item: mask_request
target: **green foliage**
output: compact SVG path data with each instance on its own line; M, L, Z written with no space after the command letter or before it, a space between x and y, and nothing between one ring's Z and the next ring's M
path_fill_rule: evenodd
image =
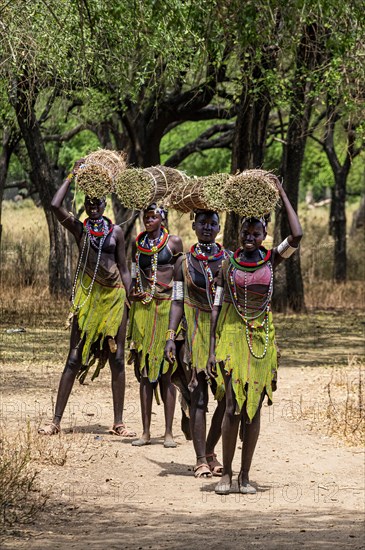
M202 152L192 154L183 161L178 167L189 175L205 176L213 173L230 172L231 158L231 151L228 149L210 149ZM209 121L187 122L178 126L170 131L162 138L160 150L161 152L161 163L164 164L169 157L186 144L193 141L198 138L200 134L219 121L215 120Z
M86 155L100 147L100 143L95 134L87 130L78 134L71 140L63 145L60 151L59 158L59 164L70 169L71 169L75 161L86 156Z

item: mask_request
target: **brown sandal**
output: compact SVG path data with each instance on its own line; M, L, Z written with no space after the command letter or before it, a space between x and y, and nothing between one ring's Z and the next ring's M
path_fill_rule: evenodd
M195 466L194 469L194 477L198 479L201 478L208 478L212 477L212 473L209 467L206 463L202 463L200 464Z
M57 425L53 423L53 422L48 425L38 429L38 434L43 435L50 436L55 435L60 433L60 426Z
M126 438L135 437L137 436L136 432L135 432L131 430L127 429L124 423L120 423L122 424L113 425L113 427L108 430L108 433L113 435L117 435L117 436Z
M206 456L209 468L212 473L213 476L217 477L221 477L223 472L223 465L216 459L217 455L214 453L206 455ZM211 460L208 459L211 458Z

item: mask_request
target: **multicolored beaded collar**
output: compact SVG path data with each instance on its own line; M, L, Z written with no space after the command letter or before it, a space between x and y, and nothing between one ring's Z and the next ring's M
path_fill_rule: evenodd
M162 224L161 227L162 232L156 245L148 248L145 246L148 245L148 234L146 231L142 232L138 235L136 239L136 243L137 249L140 253L148 255L154 255L157 251L157 253L161 251L163 247L167 244L167 242L169 235L168 231Z
M230 257L230 261L233 267L240 270L252 272L260 268L270 260L272 252L271 250L267 250L263 247L260 247L259 249L262 259L256 262L249 262L240 260L239 258L242 248L237 249L234 254Z
M108 235L113 229L113 224L111 220L105 216L95 220L89 219L91 218L86 218L83 223L85 230L90 234L95 237L103 237L105 234L105 224L109 225L108 226Z
M217 253L213 255L204 255L198 242L197 244L193 245L190 250L191 255L196 259L200 261L215 261L221 259L225 254L224 250L221 244L217 243L213 243L217 245L219 249Z

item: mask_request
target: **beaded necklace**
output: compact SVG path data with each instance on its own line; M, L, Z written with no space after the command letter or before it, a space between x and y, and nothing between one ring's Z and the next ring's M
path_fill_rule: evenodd
M96 277L100 262L103 245L108 234L112 231L113 227L111 220L102 218L98 220L92 220L89 224L89 217L84 222L84 230L86 234L84 240L76 272L71 294L72 304L75 312L79 311L89 299ZM98 249L97 259L92 279L89 285L85 286L83 283L84 276L91 243ZM82 303L75 305L75 297L78 278L82 264L84 264L82 272L80 276L80 284L83 290L87 293L86 297ZM103 231L96 231L95 226L100 227L102 222ZM84 257L84 253L86 252L85 260ZM86 242L88 246L86 250Z
M99 238L102 237L106 232L106 235L110 233L113 229L113 225L112 221L108 218L103 216L103 217L93 220L95 219L86 218L83 223L84 227L87 232L91 242L92 242L97 249L99 246Z
M247 273L253 270L244 266L242 261L237 268L232 261L229 266L227 274L228 274L229 290L232 302L238 314L245 324L245 329L246 339L251 355L258 359L262 359L267 354L269 335L269 320L268 320L273 289L273 271L271 262L267 261L271 274L269 288L262 304L256 312L250 313L248 311L248 306ZM266 333L265 340L264 350L262 354L258 355L253 351L251 343L251 336L254 331L261 328L264 328ZM239 305L235 277L237 270L244 271L244 306ZM264 319L259 325L255 326L254 325L253 321L260 317L264 311L265 312ZM264 267L262 262L262 264L254 270Z
M242 251L242 248L237 249L234 254L230 258L230 262L235 268L251 272L255 271L260 268L266 263L270 261L272 250L267 250L263 247L259 247L259 252L261 259L255 262L248 262L240 259L240 255Z
M211 243L211 245L216 244L218 248L218 252L215 254L209 256L203 253L201 247L203 243L197 243L192 246L190 252L193 257L198 260L205 278L206 282L206 292L209 305L212 310L213 306L214 300L216 290L212 271L209 265L209 262L218 260L222 259L225 254L223 247L218 243Z
M143 232L138 235L136 241L137 250L136 255L136 281L138 289L142 293L146 293L146 298L142 300L142 304L147 304L152 301L156 290L158 262L158 253L164 248L167 243L169 235L167 229L163 226L161 226L161 231L160 236L156 239L149 239L147 231ZM139 262L140 254L152 256L151 262L152 284L149 289L144 290L141 276L141 272Z

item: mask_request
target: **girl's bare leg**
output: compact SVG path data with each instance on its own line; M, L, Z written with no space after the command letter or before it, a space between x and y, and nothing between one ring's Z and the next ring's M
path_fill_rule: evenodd
M165 424L164 445L167 447L175 447L176 445L173 438L172 427L175 408L176 400L176 387L172 384L171 379L171 374L172 368L171 366L166 374L162 374L160 380L160 384L161 396L164 404Z
M80 331L78 327L78 320L74 316L71 330L70 345L69 353L66 362L59 384L54 415L52 424L38 430L41 435L52 435L56 433L60 430L60 424L77 374L81 366L82 358L83 343L81 339Z
M223 470L221 479L215 490L217 494L228 494L232 481L232 464L234 456L239 426L241 415L235 414L236 404L235 398L232 386L231 377L226 376L226 407L223 419L222 426L223 461Z

